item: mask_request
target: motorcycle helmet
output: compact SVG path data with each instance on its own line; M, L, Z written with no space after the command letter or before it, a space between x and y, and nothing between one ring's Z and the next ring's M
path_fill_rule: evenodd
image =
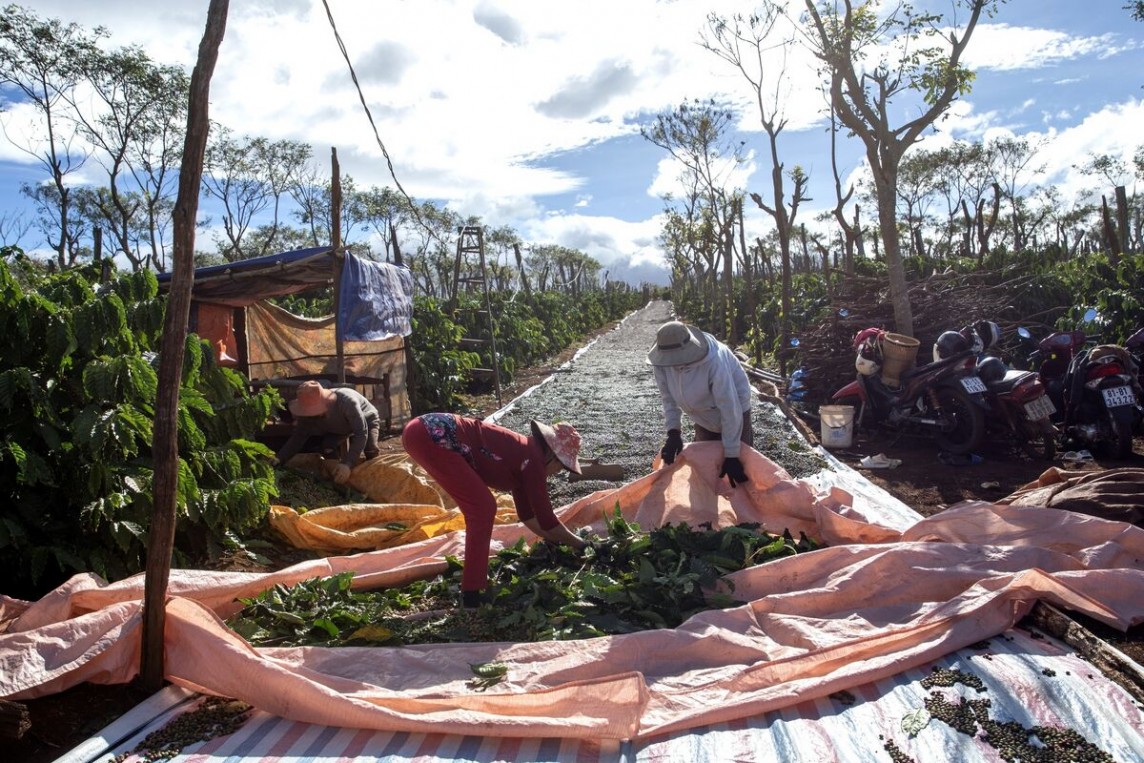
M970 343L960 332L950 330L942 333L933 346L933 358L935 362L952 356L960 352L970 349Z
M984 320L979 320L974 325L974 332L981 341L983 349L988 349L999 343L1001 339L1001 330L999 326L996 322Z
M872 357L868 357L862 353L858 353L855 359L855 367L858 373L864 376L871 376L879 372L880 368L880 364Z
M986 384L1002 380L1006 373L1005 363L996 357L985 357L977 364L977 374Z
M856 348L873 341L877 341L885 332L880 329L871 327L859 331L855 336L852 342L852 346Z

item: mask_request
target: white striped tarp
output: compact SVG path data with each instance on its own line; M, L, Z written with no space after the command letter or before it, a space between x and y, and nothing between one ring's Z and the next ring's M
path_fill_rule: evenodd
M891 741L907 758L922 763L996 761L1000 756L979 736L971 738L932 718L912 735L902 723L922 708L930 691L939 691L956 702L956 696L991 699L991 719L1074 729L1118 761L1144 761L1144 709L1124 690L1056 639L1016 628L973 648L963 649L926 666L905 671L893 678L856 687L850 694L811 699L779 711L633 743L566 739L526 739L376 731L327 727L289 721L256 710L237 732L186 748L172 763L331 763L338 761L378 761L408 763L520 761L650 763L721 763L766 761L863 763L891 759L885 747ZM928 689L920 684L935 666L977 675L985 684L985 694L964 686ZM104 763L117 754L136 749L145 735L196 704L194 700L167 711L96 759Z

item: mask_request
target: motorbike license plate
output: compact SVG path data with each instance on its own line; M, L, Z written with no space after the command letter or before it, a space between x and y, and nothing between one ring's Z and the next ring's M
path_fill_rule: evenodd
M1106 406L1110 408L1128 405L1132 405L1136 403L1135 395L1131 387L1126 385L1106 388L1101 390Z
M986 386L982 380L979 377L971 375L963 378L960 381L966 392L973 394L982 393L986 392Z
M1056 410L1051 400L1046 396L1042 395L1024 404L1024 409L1029 420L1036 421L1050 417Z

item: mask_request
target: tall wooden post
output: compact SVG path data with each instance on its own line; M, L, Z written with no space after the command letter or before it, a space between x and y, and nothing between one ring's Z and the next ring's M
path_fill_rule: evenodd
M345 383L344 338L340 320L341 298L340 287L344 265L344 254L342 250L341 221L342 191L340 181L340 169L335 147L331 149L332 180L331 185L331 243L334 259L333 310L334 314L337 379L339 383Z
M146 563L140 678L142 688L153 692L161 688L164 677L164 647L165 609L175 528L178 470L178 405L192 285L195 226L209 124L209 88L226 24L229 0L211 0L204 35L200 43L197 63L191 77L187 127L176 203L174 209L173 269L160 350L153 450L154 475L153 504Z

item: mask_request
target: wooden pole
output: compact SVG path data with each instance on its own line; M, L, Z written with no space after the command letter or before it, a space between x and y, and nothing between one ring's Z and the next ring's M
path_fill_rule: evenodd
M331 244L335 263L334 270L333 301L337 374L338 382L344 384L346 380L344 354L344 338L340 320L341 300L340 288L344 263L344 255L342 251L341 222L342 191L340 183L340 169L335 147L331 151L332 174L331 191Z
M174 209L173 269L160 349L153 450L154 474L152 515L148 541L144 598L140 681L143 689L153 692L161 688L164 678L164 649L165 607L174 539L178 480L177 419L179 395L192 285L195 228L205 149L209 128L209 87L225 30L229 0L211 0L204 34L199 47L198 60L191 78L188 117L177 199Z

